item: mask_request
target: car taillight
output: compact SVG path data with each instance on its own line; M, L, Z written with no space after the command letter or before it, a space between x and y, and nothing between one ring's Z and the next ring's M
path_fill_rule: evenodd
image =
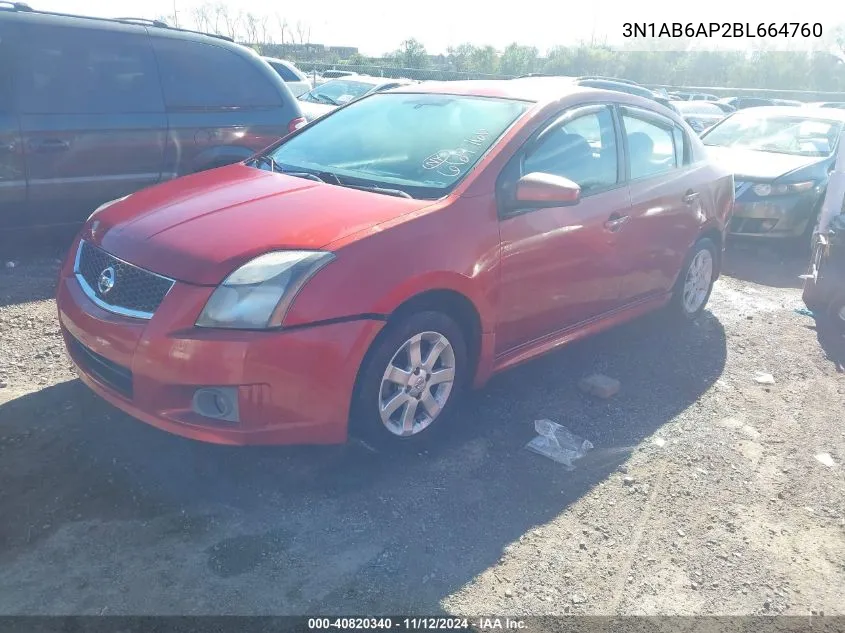
M288 127L289 133L293 132L304 126L308 121L303 117L299 117L290 121Z

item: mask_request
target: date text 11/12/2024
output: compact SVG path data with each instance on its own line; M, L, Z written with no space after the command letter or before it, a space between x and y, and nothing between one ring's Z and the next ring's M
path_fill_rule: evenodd
M764 23L735 22L683 23L678 22L664 23L637 22L633 23L627 22L623 24L622 34L624 38L766 38L770 39L789 38L821 38L823 34L823 27L821 23L780 22Z
M391 618L387 617L371 618L362 617L334 618L319 617L308 619L308 629L312 631L325 630L388 630L411 631L469 631L492 630L521 630L526 628L526 622L522 619L507 617L485 617L473 618L451 617L407 617Z

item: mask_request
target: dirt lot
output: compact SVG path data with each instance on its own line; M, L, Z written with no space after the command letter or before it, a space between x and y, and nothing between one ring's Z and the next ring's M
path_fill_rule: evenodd
M821 348L812 319L794 312L801 304L797 278L803 263L766 249L732 250L708 312L696 325L675 329L653 316L504 374L471 398L451 442L436 452L400 458L372 454L359 445L325 448L233 449L202 445L166 435L133 420L98 399L76 380L59 338L52 294L58 263L51 257L29 257L0 273L0 614L396 613L535 614L800 614L845 612L845 429L842 408L845 380ZM596 448L571 471L523 449L538 418L551 418L592 441ZM577 379L596 370L620 379L623 390L607 402L579 393ZM774 375L774 386L755 383L758 371Z

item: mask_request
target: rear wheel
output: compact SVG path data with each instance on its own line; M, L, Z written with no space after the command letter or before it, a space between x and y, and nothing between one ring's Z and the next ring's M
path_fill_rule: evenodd
M379 447L396 448L403 446L416 446L437 436L449 426L448 417L465 388L469 372L465 339L460 327L448 316L439 312L427 311L411 315L389 326L374 343L359 377L352 410L351 429L354 434Z
M715 279L717 256L716 246L710 238L702 238L696 242L688 255L683 269L677 281L669 307L672 314L680 319L688 321L695 319L703 312L709 299Z

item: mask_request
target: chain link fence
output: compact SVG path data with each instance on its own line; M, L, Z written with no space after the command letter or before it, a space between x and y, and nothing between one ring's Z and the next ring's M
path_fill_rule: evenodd
M331 63L302 61L297 63L298 67L314 81L318 80L325 71L341 71L378 77L391 78L402 78L420 81L444 81L498 79L512 79L513 75L468 72L439 68L410 68L397 65ZM662 84L644 84L647 88L664 90L668 92L701 93L714 95L718 97L741 96L803 101L845 101L845 92L833 92L726 87L722 86L685 86Z

